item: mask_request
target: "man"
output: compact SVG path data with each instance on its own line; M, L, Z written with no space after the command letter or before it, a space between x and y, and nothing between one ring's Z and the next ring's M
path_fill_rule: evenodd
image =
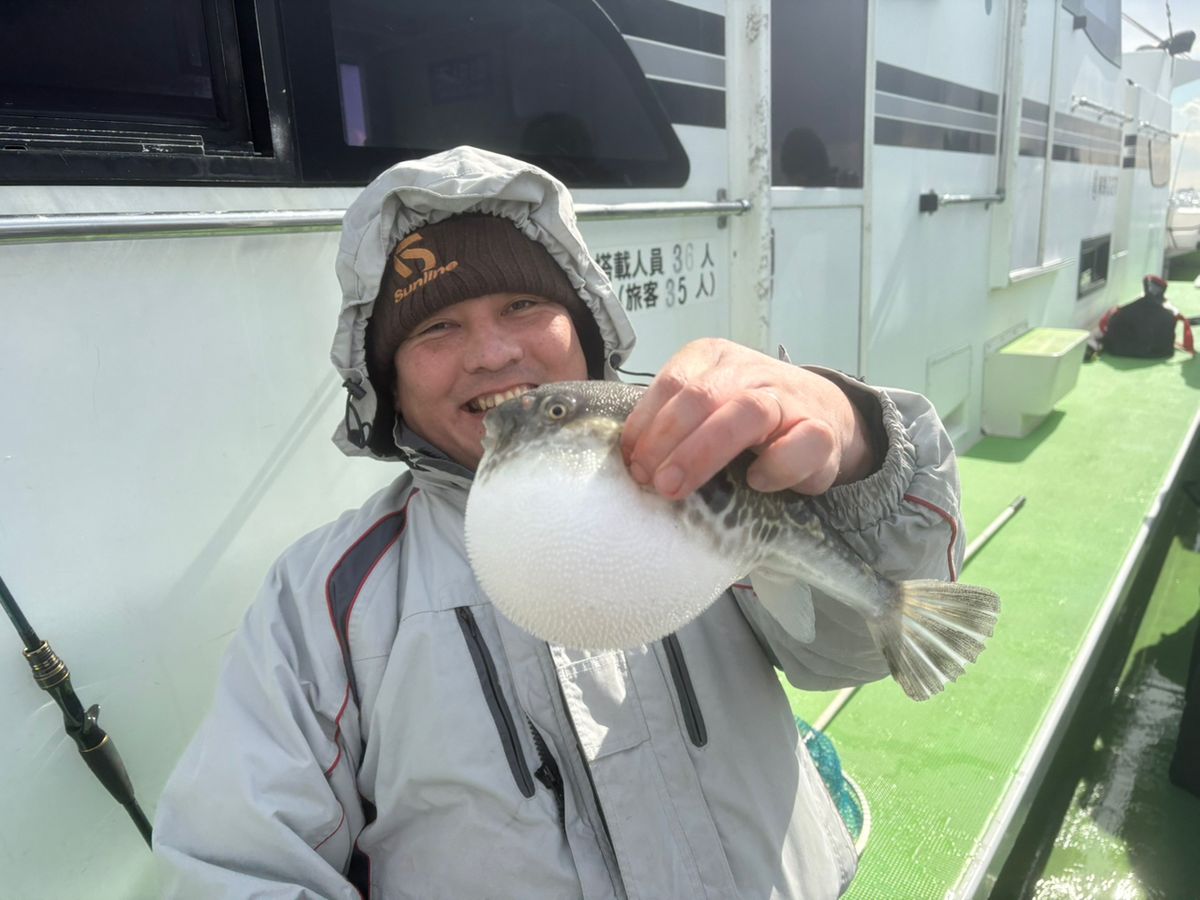
M1109 310L1098 323L1098 335L1093 335L1089 342L1089 358L1101 349L1111 355L1138 358L1169 358L1174 356L1176 323L1181 323L1183 328L1181 348L1190 353L1195 351L1189 321L1173 306L1166 301L1167 282L1159 276L1149 274L1143 277L1143 295L1129 304Z
M535 167L470 147L395 166L370 184L347 212L337 267L345 297L332 355L349 391L346 416L334 439L345 452L404 460L412 473L284 552L229 648L212 712L181 761L159 804L154 843L178 897L619 898L833 897L846 887L856 867L854 848L800 740L775 667L801 687L823 689L878 679L888 670L857 614L816 594L816 640L803 644L788 632L788 609L767 610L747 587L734 586L694 622L655 645L597 654L541 643L498 615L474 579L463 548L463 512L488 407L531 385L584 376L612 378L632 349L633 333L607 278L583 247L566 188ZM913 394L872 389L835 373L797 368L721 340L691 343L665 365L627 424L622 444L633 478L671 498L685 496L745 447L759 453L752 476L758 488L817 494L829 519L880 570L891 575L951 578L962 552L953 450L928 402Z

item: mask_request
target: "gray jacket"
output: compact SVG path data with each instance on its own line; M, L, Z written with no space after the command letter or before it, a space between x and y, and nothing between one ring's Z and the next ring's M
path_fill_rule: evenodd
M620 652L586 653L539 642L496 613L472 575L463 546L463 513L471 475L403 432L412 471L353 511L296 543L278 560L227 653L212 710L173 775L158 805L154 848L168 870L173 897L486 898L824 898L844 891L855 869L854 848L799 738L776 668L801 688L823 689L874 680L888 671L856 613L815 593L816 639L804 644L743 585L735 585L699 618L662 642ZM395 235L450 211L484 208L508 216L549 247L597 317L614 365L627 357L633 336L607 281L582 247L563 188L534 168L478 151L461 149L385 172L348 214L338 265L346 296L333 355L345 378L365 380L361 328ZM953 450L927 400L911 393L870 389L844 378L844 386L883 423L889 447L882 469L862 482L833 489L821 500L828 518L879 571L895 577L952 577L962 551ZM369 391L355 401L368 422L375 402ZM357 453L340 428L339 445Z

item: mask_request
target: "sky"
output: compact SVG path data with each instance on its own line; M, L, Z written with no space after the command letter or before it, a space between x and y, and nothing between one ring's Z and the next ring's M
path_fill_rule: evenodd
M1200 188L1200 80L1177 90L1173 98L1175 109L1173 129L1180 137L1174 141L1173 154L1177 168L1175 186ZM1168 27L1165 0L1124 0L1122 11L1161 37L1168 37ZM1192 29L1200 34L1200 3L1195 0L1170 0L1171 19L1175 32ZM1123 50L1129 51L1153 41L1129 22L1123 22L1122 34ZM1200 40L1189 55L1193 59L1200 59Z
M1139 22L1155 34L1165 38L1168 32L1166 10L1166 2L1162 0L1123 0L1122 11ZM1129 51L1150 42L1150 38L1126 21L1123 25L1123 50ZM1195 0L1176 0L1171 4L1172 14L1172 21L1177 31L1193 26L1182 24L1181 19L1188 17L1180 14L1183 8L1192 4Z

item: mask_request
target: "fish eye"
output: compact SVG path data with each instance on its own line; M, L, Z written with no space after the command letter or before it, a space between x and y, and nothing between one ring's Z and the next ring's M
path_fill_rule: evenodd
M553 421L561 420L567 416L570 411L570 407L567 401L561 398L552 397L547 399L543 407L543 411L546 417Z

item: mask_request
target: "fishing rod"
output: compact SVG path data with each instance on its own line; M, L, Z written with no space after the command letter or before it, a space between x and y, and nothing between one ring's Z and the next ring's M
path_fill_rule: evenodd
M967 546L964 556L964 567L971 559L995 534L1002 527L1024 506L1027 499L1023 496L1018 496L994 521L981 532L979 536Z
M32 670L33 677L38 686L51 695L63 713L65 731L74 741L84 762L114 798L125 808L147 845L151 846L152 828L135 798L133 786L114 743L98 724L99 706L95 704L85 710L72 685L68 668L45 640L41 640L22 612L15 598L0 577L0 602L24 644L24 655Z
M963 563L964 567L971 559L1024 505L1027 499L1023 496L1017 496L995 520L984 529L976 539L969 544L965 551ZM823 731L862 686L857 685L852 687L842 689L814 722L811 726L815 731Z

